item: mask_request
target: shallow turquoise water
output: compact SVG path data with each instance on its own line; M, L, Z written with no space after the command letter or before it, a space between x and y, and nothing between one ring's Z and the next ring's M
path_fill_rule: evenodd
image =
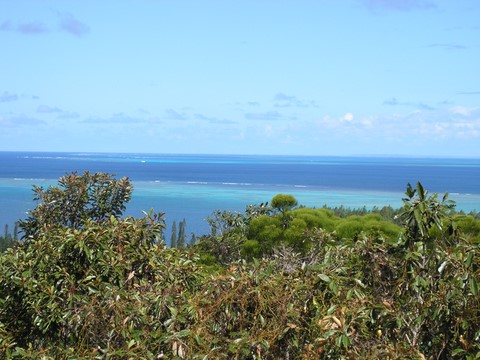
M206 184L183 184L152 182L134 182L135 191L127 213L136 216L141 214L141 209L147 210L153 208L157 211L166 212L165 216L169 225L174 220L178 221L186 218L189 231L193 231L197 234L202 234L208 232L208 227L205 220L213 210L227 210L243 212L247 205L270 201L272 197L279 193L288 193L294 195L300 204L309 207L321 207L325 204L332 207L341 206L352 208L360 208L364 206L368 209L390 205L395 208L401 207L404 194L400 192L392 192L353 190L298 188L285 186L272 189L261 187L231 185L213 186ZM457 210L472 211L480 208L480 195L451 194L449 198L457 202Z
M389 205L395 208L402 206L402 192L390 192L357 190L323 189L282 186L271 188L265 186L219 185L174 183L170 182L133 181L134 191L131 202L127 206L126 215L142 216L142 210L147 211L152 208L158 212L165 212L168 228L174 220L179 221L185 218L187 222L187 228L189 232L194 232L198 235L208 232L208 227L205 219L215 210L227 210L244 212L246 205L270 201L272 197L278 193L288 193L294 195L300 204L310 207L320 207L326 204L333 207L341 205L352 208L359 208L364 206L370 209L375 206L380 207ZM32 184L46 186L53 185L57 181L49 180L20 180L0 179L0 219L5 223L12 224L17 220L25 217L28 210L33 208L37 205L32 199ZM471 211L480 209L480 195L472 194L450 194L450 198L456 201L458 210Z

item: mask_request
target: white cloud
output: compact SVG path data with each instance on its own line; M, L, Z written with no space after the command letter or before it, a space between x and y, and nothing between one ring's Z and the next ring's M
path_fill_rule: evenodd
M343 121L352 122L354 119L354 115L350 112L349 112L345 114L344 115L342 118Z
M264 131L266 136L269 137L273 136L274 132L274 130L271 124L266 124L264 127Z
M369 127L373 125L372 120L370 118L366 118L361 120L361 124L366 127Z
M450 109L451 113L459 115L468 116L469 116L473 113L472 112L476 110L475 108L470 108L462 106L455 106Z
M429 110L417 110L410 112L391 114L378 114L361 117L349 112L340 117L325 115L312 122L310 126L316 128L318 134L328 134L332 137L339 137L343 138L356 137L367 139L374 137L388 138L397 141L409 142L412 138L423 139L427 142L431 140L474 139L478 138L480 133L480 109L458 106L449 109Z

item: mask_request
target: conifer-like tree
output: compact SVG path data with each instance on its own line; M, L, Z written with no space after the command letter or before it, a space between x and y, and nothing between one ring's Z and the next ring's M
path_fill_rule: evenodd
M14 240L18 240L18 222L19 221L15 222L14 226L13 239Z
M186 239L185 229L186 225L186 221L184 218L179 224L178 244L178 248L182 248L185 247Z
M192 231L190 241L189 243L190 245L194 245L196 243L197 239L194 233Z
M172 226L172 231L170 244L171 248L176 248L177 246L177 233L176 226L176 222L174 219Z
M8 248L13 246L15 242L14 241L11 234L9 232L8 228L8 224L5 225L4 236L0 236L0 253L7 249Z

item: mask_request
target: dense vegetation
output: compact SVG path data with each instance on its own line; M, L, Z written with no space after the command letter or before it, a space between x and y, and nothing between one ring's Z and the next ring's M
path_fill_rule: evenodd
M8 248L14 246L14 245L18 239L18 223L16 223L14 229L13 234L9 232L9 228L8 225L5 225L4 235L2 237L0 234L0 253L4 251Z
M128 179L117 179L107 174L74 173L61 177L58 186L46 188L34 187L34 196L40 203L18 227L23 238L0 255L0 358L159 359L278 359L361 358L421 359L480 358L480 299L478 285L480 281L480 221L476 216L454 213L454 202L427 192L419 182L415 187L408 185L402 209L382 208L373 211L300 207L292 195L278 194L268 203L248 206L244 213L217 211L208 219L211 232L186 245L185 222L179 222L179 237L175 228L170 241L179 248L165 246L163 214L150 211L143 218L121 217L133 189Z

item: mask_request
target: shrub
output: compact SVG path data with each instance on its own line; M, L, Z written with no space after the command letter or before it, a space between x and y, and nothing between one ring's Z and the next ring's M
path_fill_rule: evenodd
M164 224L154 215L140 219L127 218L120 220L113 217L99 225L88 220L82 229L49 228L37 238L8 251L0 258L0 325L0 331L6 332L10 337L9 343L24 349L49 349L49 356L60 357L66 356L69 348L74 349L76 354L84 353L93 356L98 352L122 357L137 354L155 354L159 341L171 345L169 336L174 335L181 328L181 321L177 319L168 327L164 322L172 318L176 308L186 303L186 298L201 278L195 258L166 247L157 241Z

